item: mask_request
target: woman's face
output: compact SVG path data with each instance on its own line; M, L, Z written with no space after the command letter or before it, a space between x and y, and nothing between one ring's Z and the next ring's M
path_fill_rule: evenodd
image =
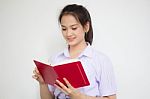
M70 15L64 15L63 17L62 15L61 24L63 37L64 37L66 41L69 46L75 46L80 44L85 43L85 39L84 38L85 34L85 30L81 24L76 20L74 16Z

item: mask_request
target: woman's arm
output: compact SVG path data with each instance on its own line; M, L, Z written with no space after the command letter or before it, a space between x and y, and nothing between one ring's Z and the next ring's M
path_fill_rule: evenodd
M112 95L110 96L106 96L101 99L117 99L116 96L117 95Z
M49 91L48 86L47 84L40 84L40 93L41 99L54 99L54 95Z
M32 77L38 81L40 86L40 93L41 99L54 99L54 95L49 91L47 83L46 85L45 83L37 68L35 68L34 72L33 70L34 75Z
M113 95L100 97L88 96L84 94L81 93L71 86L71 85L68 80L64 78L64 80L67 86L66 86L58 80L56 80L56 81L58 85L55 84L56 87L67 95L70 96L71 99L116 99L116 95L115 94Z
M87 98L85 99L116 99L116 95L110 95L110 96L98 97L87 96Z

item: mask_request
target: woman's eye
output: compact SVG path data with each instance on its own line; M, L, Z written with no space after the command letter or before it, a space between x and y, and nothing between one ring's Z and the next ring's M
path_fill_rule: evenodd
M62 28L63 31L65 31L67 30Z
M76 30L78 28L72 28L72 30Z

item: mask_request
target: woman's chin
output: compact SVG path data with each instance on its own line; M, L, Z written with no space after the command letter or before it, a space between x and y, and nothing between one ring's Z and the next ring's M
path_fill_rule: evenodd
M71 46L75 46L77 44L74 42L68 42L68 45Z

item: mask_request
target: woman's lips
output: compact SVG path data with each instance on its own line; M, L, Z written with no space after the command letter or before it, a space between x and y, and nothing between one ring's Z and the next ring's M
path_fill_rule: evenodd
M71 42L76 38L74 37L72 38L67 38L68 41Z

